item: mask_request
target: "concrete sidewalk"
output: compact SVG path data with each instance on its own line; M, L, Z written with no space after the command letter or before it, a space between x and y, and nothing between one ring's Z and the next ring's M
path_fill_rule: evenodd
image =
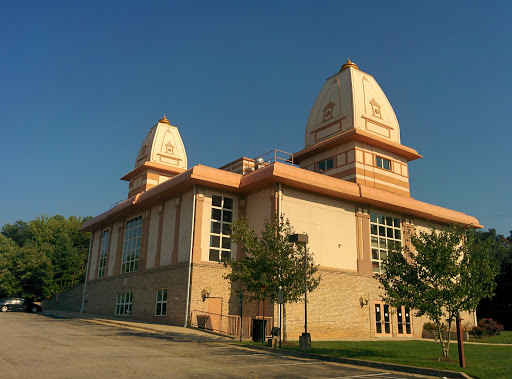
M89 322L106 325L119 327L152 333L159 333L163 334L168 333L194 336L202 339L206 339L221 342L230 342L234 339L214 333L193 328L188 328L177 326L163 324L159 324L131 319L121 319L117 317L85 313L73 312L57 310L45 310L40 314L54 318L73 319L81 319Z

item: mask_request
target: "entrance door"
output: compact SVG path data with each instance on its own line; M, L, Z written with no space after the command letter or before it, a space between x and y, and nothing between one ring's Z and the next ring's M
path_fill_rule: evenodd
M376 331L376 335L391 335L390 314L390 309L389 305L383 303L377 302L379 303L375 303L375 311Z
M401 336L412 336L410 309L407 307L403 306L397 309L397 317L398 325L397 323L398 335Z
M220 331L222 324L222 298L210 297L208 300L208 311L210 319L210 323L207 323L207 328L216 331Z

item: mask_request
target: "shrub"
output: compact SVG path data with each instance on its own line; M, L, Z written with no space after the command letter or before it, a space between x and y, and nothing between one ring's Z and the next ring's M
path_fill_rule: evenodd
M474 335L480 338L485 338L490 336L499 335L504 328L503 325L489 318L479 320L478 325L473 328L471 332Z
M434 323L430 322L428 322L424 324L423 327L424 330L433 331L431 330L436 330L437 328Z

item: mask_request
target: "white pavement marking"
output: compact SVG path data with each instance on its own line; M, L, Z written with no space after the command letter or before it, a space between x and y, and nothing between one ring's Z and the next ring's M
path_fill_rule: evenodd
M392 373L374 373L370 374L354 375L335 377L331 379L339 379L344 378L342 379L351 378L373 378L379 376L389 375ZM386 377L386 379L391 379L390 377Z
M259 367L271 366L274 367L281 366L300 365L305 365L322 364L322 362L299 362L295 363L291 363L275 364L258 365L254 365L250 366L244 365L244 368Z
M221 355L215 355L215 358L224 357L233 357L250 356L269 356L269 354L263 353L253 353L251 354L239 354Z
M233 348L235 347L229 346L219 346L217 347L202 347L202 349L224 349Z

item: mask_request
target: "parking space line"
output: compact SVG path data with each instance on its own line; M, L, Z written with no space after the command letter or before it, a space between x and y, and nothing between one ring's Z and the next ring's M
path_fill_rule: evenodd
M215 358L220 357L233 357L250 356L270 356L270 354L264 353L253 353L251 354L239 354L221 355L215 355Z
M246 365L244 365L244 368L259 367L271 366L273 367L282 366L301 365L307 365L322 364L322 362L298 362L294 363L290 363L274 364L254 365L250 366Z
M355 378L374 378L378 376L390 375L392 373L374 373L370 374L352 375L346 376L334 377L330 379L339 379L344 378L342 379ZM390 377L386 377L386 379L391 379Z

